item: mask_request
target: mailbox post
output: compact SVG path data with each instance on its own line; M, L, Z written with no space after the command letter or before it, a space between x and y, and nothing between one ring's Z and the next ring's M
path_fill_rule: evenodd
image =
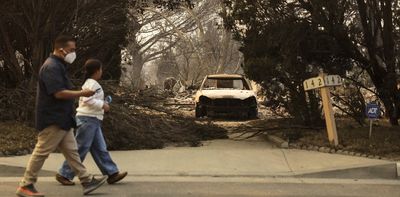
M339 143L337 132L336 123L335 121L331 98L330 87L336 86L340 86L342 83L341 77L337 75L327 75L322 73L317 77L311 78L304 81L303 84L305 91L316 89L320 89L321 99L322 97L323 109L325 118L328 137L329 141L332 145L337 146Z

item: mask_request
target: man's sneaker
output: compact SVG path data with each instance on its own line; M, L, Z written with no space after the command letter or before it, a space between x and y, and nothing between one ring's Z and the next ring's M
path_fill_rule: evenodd
M123 173L118 172L116 173L115 173L109 176L107 180L108 184L112 184L116 183L126 177L128 173L126 172L121 172Z
M56 174L56 180L63 185L70 186L75 185L75 183L67 178L59 174Z
M82 183L83 189L84 196L85 195L86 195L97 189L105 183L108 177L109 176L103 176L99 178L94 178L94 176L90 182Z
M44 197L44 194L38 192L35 188L33 184L28 184L30 185L22 186L18 187L17 191L16 192L17 195L21 197Z

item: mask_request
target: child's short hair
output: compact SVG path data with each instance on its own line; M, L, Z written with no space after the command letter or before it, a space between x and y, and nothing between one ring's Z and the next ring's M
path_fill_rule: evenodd
M85 63L84 67L85 71L85 80L89 78L102 67L102 62L100 60L91 58L92 59L88 59Z

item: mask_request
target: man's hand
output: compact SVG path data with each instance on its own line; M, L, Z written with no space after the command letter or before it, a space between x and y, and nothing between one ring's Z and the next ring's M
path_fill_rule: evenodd
M85 90L87 89L79 91L73 90L63 90L55 93L54 96L55 98L60 99L70 99L79 98L81 96L85 97L89 97L93 95L94 95L95 92L91 90Z
M89 97L94 95L95 93L95 91L90 90L86 89L82 89L84 90L81 90L81 96L85 97Z
M110 111L110 107L109 104L105 103L104 102L103 108L105 112L106 112Z

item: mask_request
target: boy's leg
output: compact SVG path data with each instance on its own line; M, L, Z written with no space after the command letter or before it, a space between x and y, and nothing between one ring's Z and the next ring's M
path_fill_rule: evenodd
M92 178L92 175L88 174L86 169L84 165L83 165L79 156L78 151L77 143L74 137L73 133L73 129L69 130L71 131L65 131L67 132L65 136L60 143L58 149L62 152L65 157L68 164L74 172L79 178L81 182L81 183L90 182Z
M78 148L78 152L81 162L83 162L86 156L90 149L91 145L92 145L95 134L95 129L97 129L90 124L92 123L84 123L77 129L75 138ZM63 165L59 171L60 175L72 181L75 175L74 171L72 170L67 161L64 161Z
M60 175L65 178L71 181L72 181L75 176L75 175L74 171L70 168L67 161L65 160L62 165L60 169L59 170L59 175Z
M23 180L21 181L20 186L24 186L36 183L38 175L38 173L42 167L45 161L48 157L50 153L54 152L64 137L66 133L61 130L58 126L53 125L48 127L41 131L38 135L38 140L29 161L27 165Z
M119 172L119 171L116 165L111 158L111 157L107 149L106 143L103 136L101 128L100 124L96 130L94 138L91 149L90 150L93 158L95 162L101 171L103 175L112 175Z

